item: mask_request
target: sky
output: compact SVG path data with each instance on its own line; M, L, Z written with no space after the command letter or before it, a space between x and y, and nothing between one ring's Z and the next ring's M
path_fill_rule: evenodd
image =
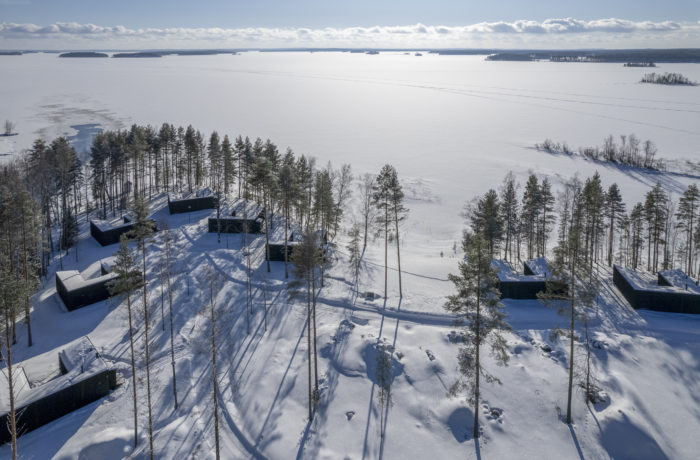
M700 0L536 0L499 0L470 2L453 0L190 0L60 0L0 0L0 49L117 49L277 47L339 47L506 48L585 48L700 47Z

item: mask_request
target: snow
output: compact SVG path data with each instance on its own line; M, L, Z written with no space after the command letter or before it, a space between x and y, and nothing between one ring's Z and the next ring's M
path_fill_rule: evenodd
M700 294L700 286L690 277L680 269L674 269L672 270L664 270L659 272L659 275L663 277L669 284L684 291L688 291L696 294Z
M405 187L410 213L401 230L403 298L399 298L395 246L389 246L389 295L384 299L384 246L370 237L359 287L354 290L344 231L329 252L333 263L318 294L317 320L320 403L312 424L307 421L307 369L306 302L288 297L283 263L274 262L268 275L264 261L264 235L222 234L221 243L206 228L212 209L169 216L165 193L154 198L153 219L167 221L174 238L176 261L172 286L179 408L174 410L170 369L170 343L167 297L163 324L158 260L164 244L158 233L147 244L155 447L159 458L213 458L214 439L209 357L208 291L198 280L213 266L223 281L218 296L220 420L223 458L514 458L695 458L700 450L698 400L700 385L700 316L632 310L614 287L608 267L598 267L601 291L591 322L593 376L608 398L588 407L578 386L573 393L573 426L564 424L569 343L549 339L555 327L566 326L566 319L535 300L503 300L513 331L505 336L512 355L509 366L500 369L486 353L484 364L504 385L483 385L480 412L483 433L478 442L471 437L472 409L463 399L445 396L457 376L458 331L442 306L454 287L447 279L462 258L458 243L464 223L459 214L466 200L497 186L510 169L521 183L530 172L549 178L557 189L575 173L584 178L599 170L605 187L616 181L630 206L658 181L676 196L697 177L651 173L538 152L529 147L548 137L567 141L572 147L600 143L607 134L634 133L657 144L662 155L676 161L697 160L699 92L691 88L641 87L636 70L605 64L485 63L482 57L424 56L420 61L384 52L380 55L244 53L240 56L165 57L159 60L59 60L51 55L27 55L15 66L0 67L0 95L21 135L0 140L0 153L12 153L29 146L36 135L54 137L92 120L106 129L166 121L210 132L259 136L318 159L318 164L351 162L354 173L377 172L384 163L394 164ZM39 292L32 299L33 347L26 347L26 324L17 324L16 363L46 355L48 370L59 348L87 335L106 363L116 368L121 385L111 395L18 439L24 458L145 458L148 452L141 297L134 296L140 446L133 452L131 377L126 301L111 299L69 313L61 308L52 278L60 262L54 260ZM378 342L393 348L393 406L387 409L386 439L380 441L378 391L373 373ZM78 250L63 257L64 268L90 277L100 272L100 261L117 249L95 244L82 217ZM253 312L249 335L246 330L246 250L252 257ZM700 80L700 66L669 63L665 68ZM272 230L275 241L283 228L276 212ZM356 296L357 291L381 294L376 300ZM9 457L9 446L0 446L0 457ZM583 359L583 344L576 343L576 353ZM585 361L576 359L577 376ZM258 215L250 203L249 218ZM506 271L516 280L525 276Z

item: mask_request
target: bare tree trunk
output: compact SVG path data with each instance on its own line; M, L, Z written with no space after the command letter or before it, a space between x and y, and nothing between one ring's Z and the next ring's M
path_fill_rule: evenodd
M218 390L217 375L216 352L215 323L215 316L214 295L213 280L210 280L210 295L211 317L211 336L212 358L212 372L213 394L214 417L215 439L216 459L220 460L219 422L218 409Z
M22 249L24 261L23 265L24 271L25 284L28 286L29 282L28 257L28 251L26 241L25 209L23 203L22 208ZM25 296L25 320L27 324L28 340L28 347L33 346L31 329L30 298L28 290Z
M387 199L385 199L385 217L384 221L385 225L385 276L384 297L387 298L388 296L388 288L387 290L388 282L388 206Z
M173 319L172 296L171 285L170 272L168 271L167 277L168 291L169 309L170 331L171 360L172 371L173 375L173 386L174 406L176 410L178 407L178 402L176 384L176 368L174 346L174 332Z
M477 287L478 285L476 304L477 309L476 320L477 329L476 327L475 348L475 371L474 402L474 428L473 435L476 440L479 436L479 427L478 412L480 393L480 356L481 334L480 302L481 273L478 272L477 279Z
M14 389L14 381L12 371L12 359L11 342L9 318L7 312L5 314L5 338L7 355L8 387L10 399L9 426L11 434L12 460L17 460L17 432L15 406Z
M570 348L569 371L567 407L566 423L570 425L572 421L571 405L572 401L573 381L574 353L574 329L575 305L576 261L576 253L575 250L571 257L570 263L571 271L570 294Z
M313 328L313 342L314 364L315 381L314 392L314 400L318 400L319 395L318 384L318 373L317 350L317 341L316 318L316 300L315 277L315 269L312 269L312 286Z
M265 231L266 243L265 248L266 254L267 272L269 273L271 272L270 259L269 236L270 227L268 221L269 214L268 216L267 201L265 195L263 198L264 207L263 211L265 220Z
M396 206L395 208L395 221L396 233L397 255L398 268L399 280L399 288L400 298L402 298L402 280L401 274L400 251L400 245L399 232L398 219L398 215L396 211Z
M149 335L149 323L150 319L147 298L146 269L146 256L145 241L142 241L143 275L143 296L144 318L145 334L144 332L147 387L148 420L149 430L149 447L150 459L153 460L154 456L153 439L152 414L151 392L150 377L150 358Z
M138 434L137 411L137 398L136 381L135 358L133 334L131 303L131 296L127 293L127 301L129 325L129 334L131 358L132 377L133 397L134 432L134 447L137 447L138 443Z
M309 399L308 408L309 422L311 422L313 418L312 409L312 397L313 399L312 390L311 363L311 304L310 283L307 278L307 350L308 372L308 393Z

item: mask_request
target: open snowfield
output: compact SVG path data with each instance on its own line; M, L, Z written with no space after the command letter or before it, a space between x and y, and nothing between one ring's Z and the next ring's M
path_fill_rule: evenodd
M0 58L0 119L14 119L20 135L0 139L0 155L29 147L36 136L77 135L72 126L97 124L106 129L166 121L236 135L259 136L333 164L352 163L354 173L377 172L384 163L393 163L402 178L410 214L403 228L404 299L399 301L396 271L390 271L390 298L371 301L353 296L343 234L334 253L335 262L319 292L318 343L321 402L313 423L307 424L307 343L304 302L288 298L282 263L274 263L268 276L263 259L264 236L249 239L254 256L254 315L247 335L243 237L206 234L207 211L169 216L163 195L151 205L156 221L167 220L177 239L178 273L174 286L179 409L173 410L167 304L164 331L161 319L161 286L156 267L163 243L158 236L148 245L148 275L153 324L152 353L155 445L159 458L214 458L209 349L208 293L198 282L207 267L215 267L223 283L217 297L222 445L225 458L494 458L570 459L585 458L697 458L700 437L700 316L633 311L611 285L611 272L600 266L600 310L591 328L599 346L594 349L594 377L608 396L606 403L586 407L582 391L575 392L572 428L561 421L566 407L567 345L548 339L552 329L566 320L536 301L505 301L514 332L507 336L513 358L506 369L487 364L504 385L483 387L482 438L476 443L471 435L473 413L463 400L447 398L447 389L458 376L452 319L441 307L452 288L446 274L456 271L460 255L451 250L464 225L459 213L467 199L498 185L510 169L522 181L530 171L550 178L555 185L577 173L583 178L599 170L605 187L617 181L629 206L658 181L675 194L699 178L691 175L651 174L536 151L530 147L548 137L575 146L600 144L607 134L632 134L655 141L663 158L700 161L700 88L637 84L643 70L608 64L484 62L482 57L275 53L245 53L239 56L166 57L161 59L58 59L53 53ZM19 328L16 362L46 352L86 335L119 370L121 385L112 395L18 439L21 458L144 458L147 454L145 369L138 366L140 447L132 454L131 380L126 304L108 300L68 313L55 294L56 261L33 301L34 347L26 348L26 330ZM393 407L388 408L385 441L380 443L378 391L374 374L378 338L394 347ZM83 220L80 244L63 259L64 269L99 274L99 260L115 253L117 245L102 247L91 238ZM360 290L383 292L383 248L378 240L369 247ZM700 81L700 65L661 65L659 71L676 71ZM138 319L137 345L143 350L143 321ZM9 456L8 445L0 447L0 456Z

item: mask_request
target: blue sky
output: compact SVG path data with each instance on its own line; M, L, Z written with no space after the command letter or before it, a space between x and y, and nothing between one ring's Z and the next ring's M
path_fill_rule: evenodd
M515 0L469 2L449 0L420 1L416 0L199 0L122 0L0 0L0 48L23 47L49 48L72 47L132 47L137 48L219 46L375 46L494 47L580 47L590 42L592 46L608 47L671 46L700 46L700 0L541 0L537 1ZM568 20L564 26L552 20ZM416 26L424 25L428 33Z

